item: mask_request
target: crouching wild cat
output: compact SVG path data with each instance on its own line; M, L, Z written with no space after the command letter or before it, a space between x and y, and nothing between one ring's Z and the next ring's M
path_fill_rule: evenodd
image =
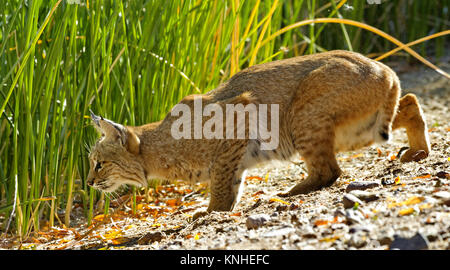
M354 150L378 142L388 141L392 129L405 127L409 142L409 148L401 157L402 162L416 161L427 156L430 151L427 129L418 100L412 93L400 98L401 91L398 77L389 67L356 53L345 51L332 51L313 55L303 56L252 66L236 74L229 80L207 94L187 96L161 121L141 126L124 126L90 113L93 123L102 136L92 148L89 156L91 168L87 180L90 186L108 192L113 191L123 184L145 186L149 178L198 181L210 180L210 200L208 211L228 211L233 209L240 197L246 170L260 163L276 160L287 160L298 154L304 158L308 176L289 190L279 194L285 196L307 193L333 184L341 173L335 154L340 151ZM267 122L266 126L276 130L276 147L262 147L270 138L263 138L262 134L254 131L258 126L251 124L250 110L246 110L251 104L260 114L264 104L277 105L264 107L268 116L257 114ZM173 112L180 106L194 110L196 103L211 110L196 115L183 115L185 120L192 120L193 124L179 125L181 111ZM233 112L231 119L215 119L214 124L210 121L221 109L225 110L230 104L242 109ZM243 136L225 136L228 131L218 128L222 125L227 128L231 123L233 135L237 128L243 128ZM195 130L208 125L214 136L205 139L205 130ZM247 121L239 122L238 115L242 110ZM174 132L182 128L184 136L174 136Z

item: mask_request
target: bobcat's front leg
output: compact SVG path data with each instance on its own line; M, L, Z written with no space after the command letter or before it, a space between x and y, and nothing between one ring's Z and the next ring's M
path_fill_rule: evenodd
M245 179L245 173L244 175L245 168L242 168L241 162L245 152L247 143L245 140L232 140L224 142L221 153L216 159L210 170L211 183L210 184L210 192L211 196L209 206L207 212L216 211L231 211L238 201L239 201L242 190L242 183Z
M427 126L425 121L419 104L417 98L414 94L408 94L400 99L398 110L393 122L392 129L402 128L402 127L406 128L410 148L401 156L400 160L403 162L417 161L427 157L430 151L430 145L427 130Z

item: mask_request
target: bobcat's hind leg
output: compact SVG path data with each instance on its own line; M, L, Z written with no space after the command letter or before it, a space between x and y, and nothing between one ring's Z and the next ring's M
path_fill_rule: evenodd
M321 129L321 134L317 133L315 128L310 129L310 133L300 137L294 141L295 148L297 149L304 159L306 164L308 174L307 178L302 181L293 187L288 192L277 194L283 197L296 195L299 194L305 194L319 189L325 187L331 186L337 179L342 174L337 162L334 151L334 137L333 126L325 122L317 121L317 128Z
M418 102L417 97L413 94L408 94L401 98L397 113L393 122L392 129L402 128L406 128L406 131L410 148L400 158L401 162L417 161L427 157L430 151L430 144L427 131L427 126L420 106Z

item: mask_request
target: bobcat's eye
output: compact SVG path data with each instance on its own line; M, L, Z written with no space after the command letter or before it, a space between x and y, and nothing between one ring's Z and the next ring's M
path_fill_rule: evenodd
M102 167L101 166L101 162L97 162L95 169L95 171L99 171Z

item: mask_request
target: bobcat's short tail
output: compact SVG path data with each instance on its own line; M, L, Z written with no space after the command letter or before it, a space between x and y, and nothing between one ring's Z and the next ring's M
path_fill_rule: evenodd
M374 141L380 143L389 141L392 128L392 123L396 114L399 102L400 92L401 92L400 83L396 76L387 94L386 102L380 106L377 117L376 123L376 127L374 130L375 134L374 135Z

